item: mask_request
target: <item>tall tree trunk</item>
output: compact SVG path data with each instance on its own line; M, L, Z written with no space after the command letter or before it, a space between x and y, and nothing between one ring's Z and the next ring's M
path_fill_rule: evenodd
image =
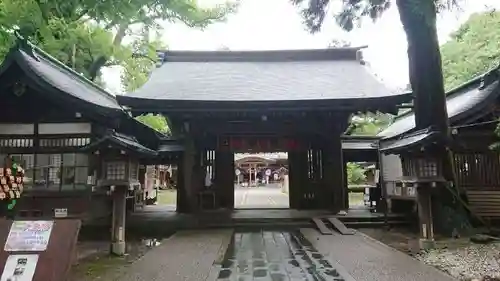
M407 36L409 65L409 75L414 97L414 108L416 129L424 129L431 126L445 137L450 140L450 129L446 105L446 98L443 79L441 57L436 26L436 8L434 0L396 0L397 6L399 10L400 18ZM463 207L451 192L446 187L442 187L436 193L433 199L433 206L435 210L435 226L442 226L441 231L446 232L460 229L468 223L468 217ZM437 149L437 154L443 164L445 178L448 182L455 183L453 155L445 145L440 145Z
M441 57L436 27L436 8L433 0L397 0L396 2L399 10L400 18L407 36L408 46L409 70L410 81L414 95L414 104L416 129L424 129L430 126L434 126L442 132L447 134L449 130L448 115L446 109L446 99L442 71Z
M88 72L90 77L93 81L96 79L99 74L101 68L105 65L109 58L105 56L100 56L93 62L89 68ZM120 46L123 40L126 35L126 31L128 30L129 24L127 23L123 23L118 26L118 29L113 41L113 46L116 47Z

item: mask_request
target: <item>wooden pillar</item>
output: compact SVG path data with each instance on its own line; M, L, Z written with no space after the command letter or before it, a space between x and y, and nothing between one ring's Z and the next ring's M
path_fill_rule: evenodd
M189 213L197 211L197 193L199 176L195 172L196 159L196 149L194 145L194 141L189 137L185 139L184 151L178 167L177 174L178 179L177 182L177 186L178 212L183 213Z
M345 199L343 198L344 188L344 165L341 140L340 136L341 130L341 124L336 124L332 133L327 137L324 145L325 149L324 162L325 171L324 176L325 200L327 207L335 212L343 209L345 204Z
M428 186L418 186L417 189L417 199L420 228L421 239L420 240L420 248L425 249L434 248L434 240L433 221L432 216L431 193L431 188Z
M307 204L306 200L307 186L308 181L307 166L307 151L288 151L289 171L289 188L290 208L299 209L305 208Z
M189 208L186 189L184 178L185 174L184 173L184 156L181 156L180 159L177 164L177 175L176 173L177 179L177 209L176 207L177 212L182 213L187 213L189 212Z
M215 160L215 184L218 191L219 200L219 205L221 208L234 209L234 153L230 151L216 151Z
M343 189L342 187L343 193L342 195L344 203L342 209L343 210L347 211L349 208L349 190L348 183L347 164L347 160L345 159L343 159L343 167L344 171L343 176Z
M125 232L126 210L126 197L128 186L116 186L112 194L113 205L112 214L112 222L111 253L115 255L122 256L124 255L126 250L125 239Z

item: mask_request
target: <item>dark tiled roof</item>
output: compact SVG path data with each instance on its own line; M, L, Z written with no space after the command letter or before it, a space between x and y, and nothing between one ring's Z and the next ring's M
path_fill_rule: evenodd
M498 75L498 67L482 75L447 93L447 110L451 125L454 125L461 120L482 111L500 95ZM384 138L392 138L411 131L415 128L415 119L414 112L410 111L397 118L393 124L377 135Z
M154 156L158 154L157 151L150 149L139 143L135 137L130 136L123 134L115 132L111 132L106 135L98 140L92 143L87 146L82 148L82 150L90 150L97 149L110 143L119 147L136 152L142 154L150 155Z
M399 95L390 91L373 75L369 72L363 61L359 59L359 48L283 51L217 52L186 52L167 51L160 54L164 62L152 73L148 82L138 90L123 97L117 97L121 102L131 98L139 98L155 100L210 101L286 101L379 98Z
M407 152L414 148L419 148L429 143L439 140L439 133L427 130L423 130L413 134L405 136L401 138L387 143L383 145L385 146L379 150L386 154L398 154L402 152Z
M11 49L1 67L1 73L8 71L11 65L17 64L24 72L28 77L39 83L43 83L42 88L47 86L52 87L58 92L63 95L68 95L98 108L110 109L114 111L123 111L114 96L84 77L30 43L25 41L20 41L17 46Z
M158 152L162 153L169 152L179 152L184 151L184 145L180 144L181 143L169 142L164 142L166 143L162 143L159 145Z

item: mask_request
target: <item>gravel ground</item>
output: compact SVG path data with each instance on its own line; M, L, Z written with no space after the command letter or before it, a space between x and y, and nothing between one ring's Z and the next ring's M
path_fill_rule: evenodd
M418 235L413 231L409 231L405 229L392 229L388 231L383 229L359 229L364 233L396 249L406 253L427 264L437 268L460 280L467 281L500 281L500 243L482 244L473 244L468 238L454 239L444 239L440 237L436 243L436 249L430 251L417 253Z
M500 243L494 243L485 245L475 244L468 242L467 245L437 249L416 255L414 256L425 263L436 267L446 272L452 276L460 280L500 280Z

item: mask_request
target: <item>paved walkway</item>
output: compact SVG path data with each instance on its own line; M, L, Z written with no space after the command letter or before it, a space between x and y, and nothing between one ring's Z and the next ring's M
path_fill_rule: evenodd
M141 259L125 269L123 276L112 281L256 281L422 281L450 281L454 279L435 269L419 262L408 256L359 233L351 236L333 235L320 235L315 229L264 230L235 231L223 230L185 231L179 232L148 253Z
M163 241L161 245L154 249L148 252L145 256L128 267L121 277L115 279L112 281L202 281L216 278L210 276L215 273L213 263L222 257L229 242L233 231L229 229L222 230L180 231L168 239Z
M256 187L235 187L235 208L289 208L289 196L286 194L281 192L281 189L278 184L270 184L266 186Z
M360 233L349 236L344 236L339 234L329 235L322 235L313 229L301 229L301 233L323 254L329 257L330 260L337 261L357 281L450 281L457 280L434 268L426 265L404 254Z

